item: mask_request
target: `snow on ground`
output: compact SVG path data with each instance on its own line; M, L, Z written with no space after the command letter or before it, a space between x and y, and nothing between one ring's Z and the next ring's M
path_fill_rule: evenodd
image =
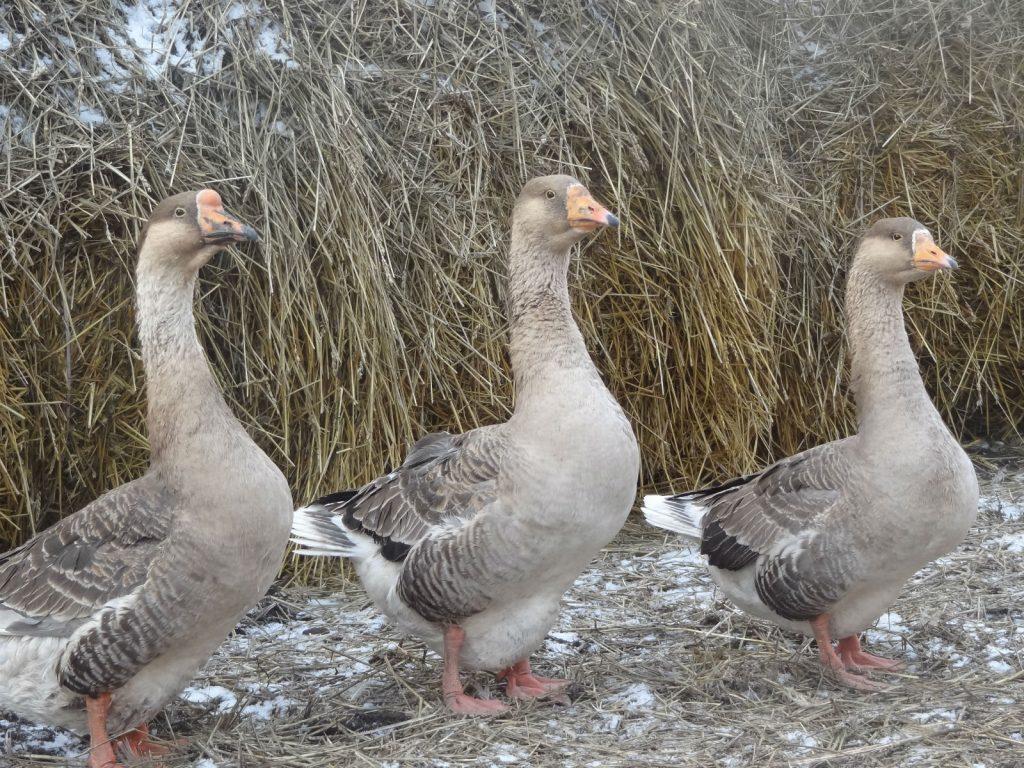
M964 546L918 573L895 605L864 638L870 651L906 660L906 672L877 676L892 687L887 693L865 695L842 689L821 676L812 645L741 614L721 599L694 548L633 521L567 595L560 620L533 661L540 674L573 678L569 706L540 702L513 705L510 713L488 720L463 720L443 711L438 691L440 661L419 643L398 637L353 582L333 593L283 589L259 607L153 726L157 735L189 736L191 746L166 764L210 768L287 763L290 755L317 756L309 765L481 766L810 765L849 756L859 765L984 765L988 768L1024 764L1024 607L1020 599L1024 586L1024 521L1013 511L1024 493L1024 477L997 471L998 482L986 482L980 518ZM9 765L33 765L32 754L65 755L79 766L84 743L73 735L0 720ZM488 674L466 676L477 694L502 698L502 690Z
M70 732L41 725L25 723L16 719L0 716L0 734L3 734L3 740L0 744L0 755L7 753L50 755L74 755L81 749L81 740Z
M136 0L120 4L125 20L124 32L110 31L119 52L139 65L150 79L159 79L172 66L184 72L212 74L220 70L227 50L233 47L238 28L249 24L257 45L253 49L290 68L298 66L291 55L291 50L278 24L270 18L266 8L259 2L234 2L227 6L221 20L222 24L211 33L201 34L194 27L185 5L178 0ZM108 72L114 79L123 73L119 67Z

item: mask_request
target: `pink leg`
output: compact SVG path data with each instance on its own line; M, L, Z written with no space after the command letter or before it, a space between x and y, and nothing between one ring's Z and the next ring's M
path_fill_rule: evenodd
M568 698L559 693L570 684L569 680L542 677L534 675L528 659L524 659L499 673L498 680L506 679L506 694L512 698L536 698L556 694L556 699L568 703Z
M110 693L103 693L97 698L85 696L88 724L90 735L89 768L122 768L116 761L112 743L107 732L106 723L111 697Z
M863 651L861 647L859 638L856 634L840 639L838 643L838 653L847 670L855 670L875 668L886 670L897 670L903 667L901 662L880 657Z
M842 683L856 689L864 691L874 691L881 690L882 686L862 676L848 672L843 662L833 649L829 624L830 618L828 614L823 614L810 621L819 650L819 655L822 665L827 669Z
M494 714L507 710L507 706L499 701L476 698L465 694L459 675L460 652L464 639L464 630L456 625L447 626L444 633L444 662L442 680L442 687L445 704L456 713L470 715L483 715Z

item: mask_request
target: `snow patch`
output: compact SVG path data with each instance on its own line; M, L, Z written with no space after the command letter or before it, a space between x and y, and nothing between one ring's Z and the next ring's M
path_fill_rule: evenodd
M477 4L478 11L483 19L488 22L497 25L500 29L504 30L508 28L509 24L508 20L504 14L498 11L496 0L480 0Z
M1001 536L997 539L986 542L995 544L997 548L1004 549L1009 552L1017 554L1024 553L1024 531L1020 531Z
M8 731L16 731L18 736L18 752L25 752L41 755L53 755L74 754L82 751L84 744L83 740L71 732L56 728L21 721L15 722L0 717L0 733ZM0 754L4 753L1 740L0 742Z
M271 59L283 63L288 68L298 68L298 63L291 57L290 52L283 39L280 28L271 21L264 25L259 35L259 42L262 49Z
M170 66L189 73L213 74L221 70L227 49L240 44L238 29L247 25L255 35L256 50L292 69L299 66L291 54L291 46L285 41L281 27L272 19L263 4L236 2L229 6L224 13L225 25L219 29L220 37L205 35L193 26L187 7L174 0L133 0L120 5L125 20L124 33L111 29L110 34L119 50L126 56L136 61L150 80L159 79ZM111 83L123 80L127 73L116 62L111 52L97 49L97 58Z
M78 110L78 119L87 125L94 126L104 123L106 119L104 115L99 109L83 105L79 105Z
M783 737L788 744L798 747L794 752L798 753L802 753L807 750L814 749L819 747L819 741L813 736L804 731L795 730L784 733Z
M5 133L9 130L13 139L25 140L29 138L27 135L23 135L28 123L27 119L19 112L6 105L0 104L0 139L3 139Z
M677 544L675 551L660 556L655 563L660 567L669 570L679 570L687 568L699 568L706 573L707 567L707 558L699 552L699 545L685 539L681 538L676 540Z
M136 58L151 80L162 75L173 55L177 65L194 72L194 56L190 56L189 47L181 29L183 20L175 13L177 3L167 0L137 0L133 3L127 3L122 6L126 23L125 31Z
M283 716L287 713L289 709L297 705L296 700L280 695L278 695L271 699L261 701L244 706L241 711L243 716L252 718L258 720L269 720L273 718Z
M656 700L654 695L648 686L644 683L637 683L630 686L624 691L611 697L611 700L617 702L624 704L627 709L631 711L647 711L655 704Z
M911 713L910 718L919 723L926 723L935 721L956 722L959 716L959 712L955 710L944 708L939 708L924 712Z
M1001 494L989 496L981 496L979 500L979 509L985 511L993 512L1003 518L1004 520L1012 522L1021 520L1024 515L1024 504L1018 503L1017 499L1006 498Z
M181 698L191 703L203 706L216 705L215 710L219 715L230 711L237 706L237 698L231 691L221 686L212 685L201 688L189 687L182 692Z
M894 610L882 615L873 627L866 632L866 640L871 643L894 643L894 636L901 637L907 637L912 634L912 628L905 624L902 616Z
M493 749L498 751L493 755L493 759L499 763L508 765L520 763L528 757L527 752L508 743L498 743L493 745Z

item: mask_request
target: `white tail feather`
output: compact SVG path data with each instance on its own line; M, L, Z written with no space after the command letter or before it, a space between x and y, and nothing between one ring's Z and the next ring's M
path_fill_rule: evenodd
M646 521L653 526L669 530L699 541L702 537L702 519L706 511L706 507L695 503L685 497L646 495L644 499L642 508Z
M301 555L314 556L359 557L364 555L365 546L360 546L351 532L345 529L340 516L330 516L322 505L312 505L298 509L294 513L291 532L291 541L299 547L294 553Z

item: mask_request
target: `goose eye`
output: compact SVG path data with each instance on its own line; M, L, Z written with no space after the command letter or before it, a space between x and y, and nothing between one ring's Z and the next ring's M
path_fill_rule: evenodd
M549 199L554 199L555 197L555 193L551 190L547 190L545 193L546 198Z
M174 215L179 218L184 217L186 213L185 209L181 207L179 207L175 209Z
M892 240L897 241L902 239L902 234L893 232L891 236Z

